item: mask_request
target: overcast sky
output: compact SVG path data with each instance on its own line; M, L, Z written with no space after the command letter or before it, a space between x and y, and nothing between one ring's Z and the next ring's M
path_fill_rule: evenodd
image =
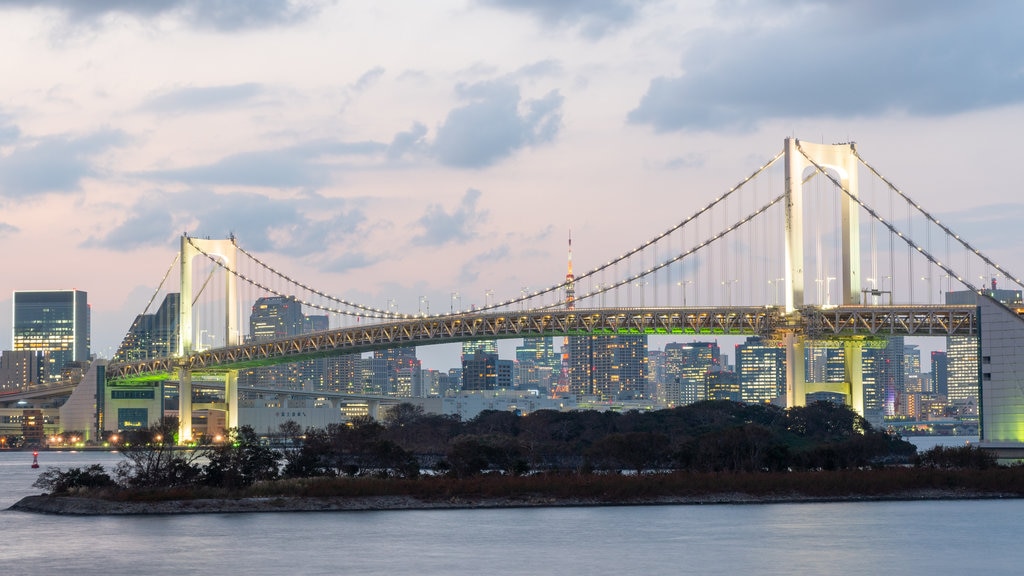
M564 276L566 231L571 227L578 268L591 268L673 224L723 192L777 152L787 136L826 142L857 141L860 154L955 229L958 217L975 229L1000 230L986 247L1006 269L1020 270L1019 128L1024 126L1024 4L878 0L822 1L465 0L405 1L0 0L0 244L4 261L0 295L7 303L13 289L87 289L93 312L94 351L108 356L159 282L183 233L221 238L233 232L246 249L326 292L380 307L393 298L403 310L416 311L420 295L444 311L453 290L481 304L490 288L499 300L518 296L521 286L550 286ZM10 326L10 306L0 302L0 326ZM1 331L0 346L10 347L10 333Z

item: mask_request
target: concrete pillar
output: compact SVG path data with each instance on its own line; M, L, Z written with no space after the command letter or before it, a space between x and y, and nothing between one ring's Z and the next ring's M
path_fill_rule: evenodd
M802 406L806 405L805 345L804 336L791 332L785 334L783 340L786 350L786 357L787 407Z
M861 342L849 341L844 342L844 378L850 387L850 407L859 415L864 416L864 395L862 371L862 354L863 348Z
M227 420L226 424L228 428L239 428L238 391L237 384L238 370L229 370L225 376L225 402L227 409Z
M192 389L191 372L186 368L179 368L179 428L178 443L183 444L192 441Z

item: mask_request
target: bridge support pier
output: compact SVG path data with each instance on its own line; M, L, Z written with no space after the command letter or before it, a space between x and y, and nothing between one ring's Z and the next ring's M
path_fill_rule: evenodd
M864 399L862 369L862 346L859 342L853 341L846 341L844 344L844 379L849 385L849 395L848 399L849 405L858 415L864 416Z
M183 444L192 441L192 376L191 371L185 368L179 368L179 426L178 443Z
M237 384L238 374L238 370L229 370L225 376L225 402L227 410L227 420L226 424L228 428L238 428L239 424L239 414L238 389Z
M805 355L805 338L801 335L791 332L784 334L783 341L786 351L786 359L787 407L802 406L806 404L806 392Z
M380 400L370 400L367 402L368 414L375 421L379 420L380 412Z

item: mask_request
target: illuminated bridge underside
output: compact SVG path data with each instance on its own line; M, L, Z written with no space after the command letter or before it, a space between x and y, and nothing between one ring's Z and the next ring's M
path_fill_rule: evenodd
M784 316L781 308L761 307L687 308L607 308L508 312L420 317L395 322L345 328L303 335L284 339L197 352L182 358L164 358L132 363L110 364L105 374L113 384L172 379L180 368L197 374L221 372L394 347L439 344L485 338L514 338L546 336L620 334L771 335L781 331L795 331L811 337L846 338L892 335L972 335L976 333L975 306L864 307L856 306L821 310L808 306L790 317Z

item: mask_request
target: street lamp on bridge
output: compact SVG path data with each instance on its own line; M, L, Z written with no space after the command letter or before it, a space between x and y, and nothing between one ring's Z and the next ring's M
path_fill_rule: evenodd
M682 299L682 306L685 307L687 306L686 290L686 286L695 282L692 280L684 280L676 283L680 288Z

